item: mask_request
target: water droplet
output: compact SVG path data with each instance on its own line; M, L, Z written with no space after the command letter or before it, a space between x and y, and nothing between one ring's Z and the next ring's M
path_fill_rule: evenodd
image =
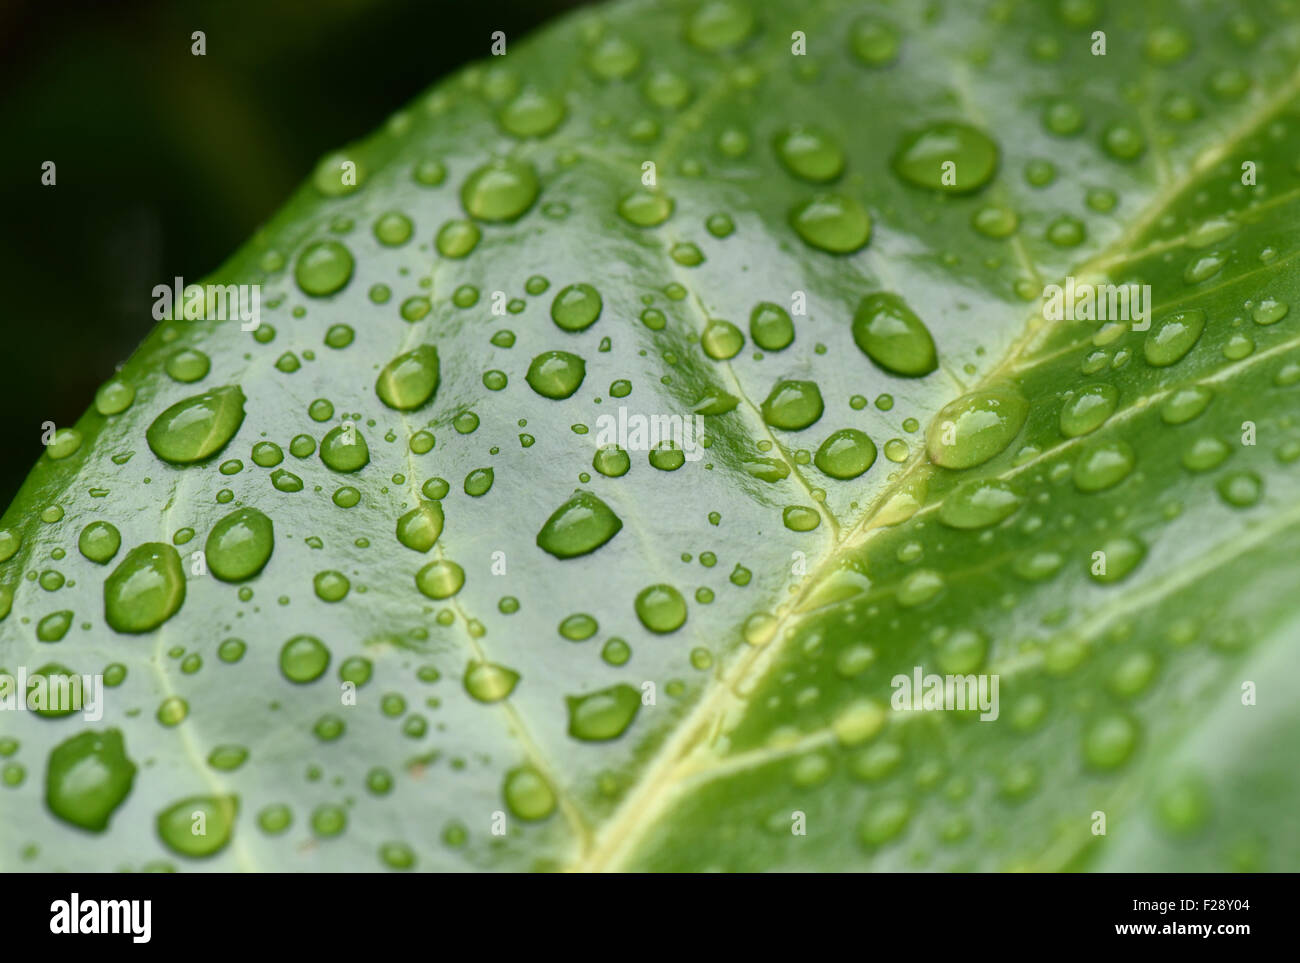
M105 564L115 556L120 547L121 539L119 531L110 523L101 520L90 523L82 531L79 537L78 546L82 555L96 564Z
M1144 355L1149 364L1159 367L1172 365L1185 356L1197 342L1205 326L1206 314L1202 310L1194 309L1171 315L1152 327L1147 334L1144 344Z
M618 36L605 36L589 53L586 60L588 67L598 79L606 81L625 78L635 71L641 62L641 54L639 48L632 43Z
M376 382L376 393L384 404L396 410L409 411L420 407L432 398L439 384L440 374L439 358L436 348L431 345L422 345L415 349L395 357L383 368Z
M320 639L314 636L304 634L295 636L287 641L282 647L279 658L280 669L284 677L291 682L298 684L310 683L321 677L328 668L331 658L331 652Z
M1180 25L1160 25L1149 31L1145 37L1143 50L1146 57L1153 63L1160 66L1167 66L1185 58L1189 54L1192 44L1190 34Z
M652 632L663 634L674 632L685 623L687 616L686 603L680 592L670 585L661 583L646 587L636 596L634 608L641 623Z
M783 523L788 530L799 532L807 532L816 529L820 524L820 514L814 509L803 506L786 506L782 512Z
M401 544L408 548L421 553L428 552L436 542L443 529L445 517L440 502L436 500L422 501L398 519L396 527L396 537Z
M1090 559L1089 566L1089 574L1096 581L1103 584L1115 583L1125 578L1139 565L1146 555L1146 546L1142 541L1132 536L1121 535L1106 540L1100 549L1105 554L1105 573L1100 575L1093 567Z
M755 20L752 10L740 0L707 0L690 15L687 21L685 35L690 44L707 53L733 49L745 42L754 30Z
M284 469L278 469L272 472L270 478L273 486L276 490L287 493L300 492L304 486L300 477Z
M974 479L963 483L946 495L939 507L939 520L948 526L959 529L978 529L997 524L1016 512L1023 499L1008 483L994 479Z
M531 164L509 159L498 159L476 169L467 179L461 188L461 200L465 210L476 219L493 222L507 222L516 220L532 206L539 192L539 185L536 174Z
M750 315L749 328L751 337L760 348L769 351L777 351L783 349L793 342L795 334L794 326L789 314L779 305L769 302L763 302L755 306Z
M582 741L607 741L617 738L623 734L634 719L641 705L640 691L627 684L619 684L583 696L566 696L569 722L568 731L571 736Z
M502 127L506 132L520 138L543 137L555 130L565 117L565 107L563 101L549 94L527 87L501 110L498 117Z
M567 501L553 512L537 535L536 542L538 546L556 558L565 559L576 557L595 551L615 536L622 529L622 521L603 501L593 494L579 490Z
M1129 716L1119 713L1110 713L1093 720L1088 726L1084 735L1083 751L1085 762L1092 768L1103 770L1116 769L1128 760L1137 744L1139 732L1137 724Z
M579 356L564 351L552 350L537 355L530 364L526 377L527 382L538 395L554 400L566 399L576 392L585 378L585 361Z
M1216 488L1223 500L1232 507L1243 508L1252 507L1258 502L1262 492L1262 481L1258 475L1249 471L1241 471L1227 474L1218 481Z
M1087 493L1098 492L1115 486L1130 474L1135 464L1135 454L1131 445L1122 440L1112 440L1091 444L1086 447L1080 455L1074 469L1074 483L1079 490Z
M101 415L110 416L120 413L130 407L135 397L135 389L130 385L115 378L105 383L98 389L94 400L95 408Z
M1289 306L1286 302L1282 302L1271 299L1263 299L1252 310L1252 319L1258 324L1265 326L1271 325L1276 323L1286 316L1289 310Z
M1085 386L1074 393L1062 407L1059 420L1060 430L1065 437L1070 438L1086 435L1101 426L1114 413L1118 400L1118 390L1112 385L1105 382Z
M500 701L508 697L514 689L520 677L518 673L504 666L492 663L475 661L468 664L464 678L464 685L470 696L480 702L491 703Z
M1138 128L1122 122L1110 125L1103 133L1102 143L1105 151L1114 159L1126 162L1136 160L1145 151L1146 145L1145 139Z
M888 293L876 293L863 298L853 317L852 330L855 343L872 361L885 370L894 374L913 377L925 375L936 369L938 364L935 344L927 327L899 296Z
M1209 788L1203 779L1189 774L1180 777L1158 794L1156 801L1156 814L1162 829L1176 837L1185 838L1197 835L1209 822L1212 810L1212 801Z
M326 570L318 573L313 577L313 588L317 597L326 602L332 603L340 601L347 595L350 589L350 582L344 574L331 570Z
M505 802L510 811L515 817L525 821L539 821L545 819L553 813L557 803L554 792L544 777L532 766L520 766L509 771L506 776L503 791Z
M859 201L841 194L820 194L794 208L790 216L791 226L806 243L817 249L835 254L847 254L857 251L867 244L871 236L872 218Z
M1207 386L1193 385L1177 389L1165 402L1161 408L1161 418L1167 425L1178 425L1191 421L1202 413L1213 398L1213 392Z
M625 220L637 227L653 227L663 223L671 216L674 206L672 198L658 192L638 191L624 197L619 203L618 212Z
M179 855L194 858L210 857L224 849L232 836L238 811L238 799L233 796L195 796L178 801L157 816L157 829L159 837L168 848ZM201 815L204 833L196 833L194 829Z
M491 489L494 479L494 471L490 468L480 468L471 471L466 477L463 486L465 493L473 497L480 497L484 495Z
M175 380L182 383L190 383L200 380L208 374L211 366L210 360L206 354L194 349L182 349L169 356L165 363L165 370L168 375Z
M593 468L601 474L607 477L620 477L629 471L631 462L628 453L615 445L607 445L597 450L593 458Z
M940 122L906 134L892 160L893 171L905 181L915 186L951 193L968 193L983 187L993 176L998 166L999 154L997 144L983 132L966 124L955 122Z
M744 344L744 337L740 330L731 322L719 319L709 321L701 337L701 344L706 354L713 360L727 360L738 354Z
M438 252L442 257L453 259L465 258L474 250L481 238L481 231L474 222L466 220L454 219L443 223L436 236L435 245Z
M1029 404L1015 388L1007 386L975 392L958 398L942 409L927 430L927 451L934 464L953 469L963 469L985 463L1006 449L1017 436L1027 417Z
M574 332L582 331L589 327L599 318L602 308L602 300L600 294L590 284L578 283L563 288L556 296L551 307L551 317L555 324L565 331Z
M780 132L774 139L774 148L779 161L790 174L811 182L820 183L832 181L842 173L844 166L844 155L842 149L828 134L817 128L794 125Z
M763 418L768 425L785 430L802 430L814 424L821 416L824 410L824 403L819 389L815 382L808 381L783 380L776 383L762 405Z
M864 844L870 847L880 846L893 840L902 834L911 816L911 806L908 801L901 799L881 799L873 804L872 808L861 818L858 827L859 837Z
M859 477L871 467L877 456L877 448L870 438L859 429L845 428L832 433L819 447L814 457L814 463L819 470L833 478L844 480Z
M331 240L309 244L300 255L295 266L295 279L300 289L309 296L320 297L331 295L342 289L351 278L354 268L353 258L347 247L337 241Z
M238 430L243 421L245 396L238 386L227 386L209 391L178 402L165 410L152 423L146 433L147 442L154 454L165 461L175 464L186 464L205 460L221 451Z
M865 66L875 68L890 64L897 58L901 41L894 26L872 17L863 17L854 22L851 28L849 39L850 50L859 62Z
M915 607L936 597L946 586L942 575L932 569L919 569L906 576L899 586L897 593L898 604L905 608Z
M459 592L464 583L464 571L458 564L449 560L437 560L421 568L415 578L416 584L421 593L430 598L440 600L452 597Z
M162 543L145 543L130 551L104 582L105 619L114 630L126 633L143 633L156 628L176 613L184 602L186 591L180 557L172 546Z
M50 752L46 780L46 805L54 816L70 824L92 832L102 832L107 829L111 815L130 793L137 767L127 756L121 731L114 727L101 731L87 731L63 741Z
M229 582L240 582L251 578L260 572L270 558L274 544L273 526L270 518L255 508L247 507L233 511L215 524L206 542L204 554L208 567L216 578Z
M975 211L971 219L971 225L978 233L993 239L1003 239L1014 233L1018 226L1018 217L1012 209L998 205L984 205Z
M369 450L363 435L351 422L331 429L321 441L319 452L321 460L331 470L344 473L357 472L369 462Z
M1217 438L1209 436L1201 436L1194 440L1190 446L1183 452L1182 463L1187 469L1194 472L1203 472L1213 469L1223 462L1230 454L1230 450L1227 444Z

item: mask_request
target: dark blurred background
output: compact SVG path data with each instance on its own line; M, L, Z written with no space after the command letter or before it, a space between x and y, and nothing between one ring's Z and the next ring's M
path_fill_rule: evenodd
M195 281L216 267L279 207L325 152L366 134L409 99L458 66L488 55L491 32L502 29L511 41L584 0L9 0L0 0L0 324L4 339L0 400L7 437L0 460L0 510L8 506L40 451L40 423L72 424L91 403L94 392L151 328L152 287L178 276ZM49 159L57 164L57 186L41 186L41 165ZM206 56L191 55L192 32L206 32Z

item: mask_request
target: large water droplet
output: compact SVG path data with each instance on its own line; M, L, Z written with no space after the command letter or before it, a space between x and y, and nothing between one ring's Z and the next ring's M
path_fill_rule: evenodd
M255 508L247 507L233 511L215 524L206 542L204 555L208 567L217 578L229 582L244 581L259 573L270 558L274 544L273 524L270 518Z
M592 493L579 490L567 501L553 512L536 536L537 545L550 554L561 559L573 558L593 552L614 537L622 529L622 521L604 502Z
M420 407L432 398L440 382L440 368L437 350L433 345L421 345L415 349L393 358L382 370L376 382L376 392L380 400L389 407L401 411L409 411Z
M204 460L221 451L238 430L243 421L245 396L239 386L227 386L208 391L176 403L158 415L146 432L147 441L154 454L165 461L175 464L186 464Z
M602 308L602 299L596 289L584 282L564 287L556 296L551 307L551 317L555 324L565 331L576 332L584 330L589 327L599 318Z
M1135 464L1135 455L1131 445L1121 440L1112 440L1089 445L1081 454L1075 467L1074 476L1075 485L1081 491L1090 493L1105 490L1117 484L1130 474Z
M936 369L938 362L935 345L929 330L921 320L899 296L889 293L875 293L864 298L860 303L853 318L852 331L855 343L873 361L885 370L895 374L914 377L925 375Z
M871 236L872 218L859 201L841 194L820 194L794 208L790 216L790 223L797 234L810 246L834 254L847 254L858 250L867 244Z
M824 410L824 403L817 383L810 381L783 380L776 383L761 407L764 420L768 425L786 430L801 430L814 424L821 416Z
M514 221L527 211L536 200L539 190L537 176L531 164L509 159L499 159L477 168L467 179L461 188L461 199L465 210L472 216L481 220L496 222Z
M1005 450L1018 434L1028 415L1029 404L1014 387L1006 386L976 392L957 398L942 409L927 430L927 451L932 462L946 468L961 469L983 464Z
M844 169L844 155L842 150L828 134L816 128L795 125L784 130L775 137L774 146L778 159L786 170L793 175L814 183L832 182Z
M732 49L743 43L754 30L755 22L753 11L741 0L708 0L694 11L687 20L685 35L688 43L708 53Z
M368 446L361 432L351 423L337 426L327 433L320 443L319 454L322 461L331 470L344 473L356 472L369 463L369 451Z
M905 181L916 186L951 193L965 193L977 190L990 181L997 169L999 154L997 144L983 132L966 124L954 122L940 122L906 134L892 160L893 170Z
M295 280L302 291L309 296L322 297L334 294L345 286L352 276L354 265L353 257L348 249L338 241L329 240L310 244L302 252L295 266Z
M1061 433L1069 438L1085 435L1097 429L1109 418L1116 408L1118 397L1118 391L1112 384L1100 383L1083 387L1071 396L1062 407L1059 420Z
M417 587L424 596L437 600L449 598L458 593L464 583L464 570L456 563L449 560L439 560L430 563L419 570L415 578Z
M100 731L88 731L67 739L50 752L46 780L46 805L52 814L63 821L92 832L102 832L107 829L111 815L130 793L137 767L127 756L121 731L115 728Z
M565 109L563 101L547 93L527 87L500 111L499 118L502 128L512 135L522 138L543 137L553 131L564 119Z
M117 528L110 523L100 520L88 524L80 533L78 547L83 556L97 564L105 564L115 556L120 547L121 537Z
M939 506L939 518L944 524L957 529L977 529L993 525L1007 518L1016 511L1023 499L1008 483L994 479L975 479L963 483L947 495Z
M1172 365L1185 356L1197 342L1205 326L1206 314L1202 310L1194 309L1172 315L1162 320L1148 332L1144 344L1144 356L1151 365L1160 367Z
M180 800L160 813L157 818L158 835L166 846L179 855L192 858L205 858L215 855L227 846L233 833L238 810L238 799L232 795L213 796L196 796ZM195 832L198 826L202 826L203 832Z
M512 814L517 818L527 821L539 821L549 817L556 807L557 802L554 792L545 778L533 766L520 766L509 771L506 776L503 791L506 804Z
M313 682L324 674L331 661L331 652L320 639L314 636L303 634L289 639L282 647L279 658L280 669L285 678L291 682L301 684Z
M878 450L868 435L858 429L846 428L832 433L819 447L814 457L814 463L819 470L833 478L844 480L855 478L866 472L876 460Z
M775 351L783 349L794 341L795 332L793 323L787 311L779 305L769 302L763 302L755 306L750 315L749 328L751 337L760 348L767 351Z
M475 661L468 664L464 678L464 685L468 693L478 701L486 703L497 702L509 696L514 689L520 677L518 673L504 666L492 663Z
M443 529L445 516L440 503L436 501L421 501L412 509L398 519L396 529L396 537L401 544L408 548L421 553L429 551L436 542Z
M687 616L686 604L680 592L673 586L661 583L649 586L636 595L634 607L638 618L647 629L658 634L666 634L676 631L685 623Z
M173 547L164 543L145 543L130 551L104 582L105 619L114 630L126 633L142 633L152 630L174 615L184 602L186 591L185 579L178 553Z
M605 741L617 738L623 734L636 716L641 704L640 690L626 684L618 684L606 689L580 696L566 696L569 721L568 733L575 738L585 741Z
M585 378L585 361L577 355L565 351L551 350L537 355L530 364L526 377L528 384L541 396L555 400L566 399L576 392Z

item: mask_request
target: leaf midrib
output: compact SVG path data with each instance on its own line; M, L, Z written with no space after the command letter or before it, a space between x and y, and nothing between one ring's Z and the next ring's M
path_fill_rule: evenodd
M585 848L568 868L573 871L592 872L617 868L656 821L657 814L675 795L690 756L702 749L705 732L726 717L726 704L746 704L743 692L758 684L783 651L792 624L805 615L800 605L851 552L866 542L879 527L873 524L888 501L901 491L927 461L922 448L895 481L881 490L857 525L834 544L827 556L804 578L801 589L784 608L766 645L750 648L724 673L720 675L651 761L611 819L597 832L594 846ZM1179 177L1167 182L1155 193L1126 230L1063 277L1085 274L1108 261L1156 222L1161 214L1203 175L1249 135L1294 98L1300 89L1300 67L1275 93L1244 111L1229 133L1202 150ZM1017 368L1016 361L1031 352L1047 329L1037 313L1031 313L1020 336L1009 347L1001 360L968 390L973 392L995 384Z

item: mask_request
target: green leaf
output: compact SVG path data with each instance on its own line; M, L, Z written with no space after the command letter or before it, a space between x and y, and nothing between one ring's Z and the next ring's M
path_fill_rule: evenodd
M73 429L58 432L0 525L0 666L105 675L103 720L50 712L0 715L0 865L5 869L886 869L1300 869L1296 770L1300 520L1300 273L1300 114L1296 24L1263 3L1232 13L1201 4L1035 3L704 3L629 2L580 13L439 85L363 141L330 155L280 214L207 281L262 287L262 324L250 333L233 320L163 320ZM1067 282L1150 285L1151 323L1048 319L1044 290ZM998 714L894 709L896 676L996 676ZM706 446L648 452L638 418L700 411ZM623 407L629 452L598 450Z

